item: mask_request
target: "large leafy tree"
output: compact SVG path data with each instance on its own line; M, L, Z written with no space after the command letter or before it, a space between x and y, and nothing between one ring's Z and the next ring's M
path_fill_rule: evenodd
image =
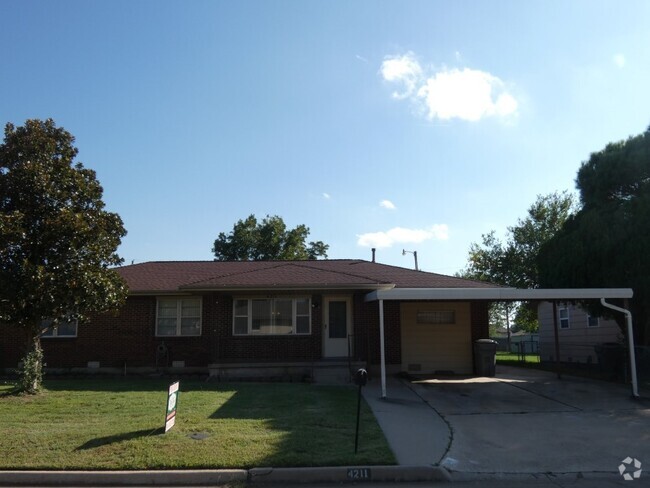
M481 244L473 243L470 248L467 267L459 274L464 277L520 288L539 288L539 272L537 257L541 247L557 233L575 210L574 196L566 192L556 193L538 197L535 202L530 206L524 219L519 219L516 225L508 228L506 240L502 241L497 238L494 231L483 235ZM492 310L493 320L509 325L511 311L516 311L515 323L524 330L533 331L537 329L536 310L525 304L513 307L507 304L495 304Z
M27 120L23 127L6 124L4 142L0 147L0 324L24 329L26 339L26 353L20 385L24 391L35 393L39 389L42 372L42 355L40 339L45 323L55 327L60 322L74 320L82 322L90 313L107 311L120 305L126 297L126 285L111 267L123 262L115 251L126 233L119 215L104 210L103 191L94 172L75 160L77 153L72 134L48 120Z
M268 216L259 222L253 214L244 220L238 220L230 234L220 233L215 241L212 250L216 259L221 261L232 260L314 260L320 257L326 258L329 246L320 241L306 243L309 233L309 228L304 225L299 225L292 229L288 229L282 218L278 216Z
M539 255L540 280L543 286L562 287L631 287L634 291L634 297L630 303L636 326L637 341L650 344L650 128L643 133L627 140L608 144L602 151L591 154L589 160L583 163L577 175L576 185L580 193L582 209L566 222L560 232L544 245ZM593 313L609 315L607 310L601 309L596 303L583 304ZM615 314L614 318L621 319L620 314Z

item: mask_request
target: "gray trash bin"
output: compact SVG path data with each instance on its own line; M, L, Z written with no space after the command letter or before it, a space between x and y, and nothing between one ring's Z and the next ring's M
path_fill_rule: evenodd
M477 376L494 377L495 375L496 354L498 342L490 339L479 339L474 344L474 355L476 371Z

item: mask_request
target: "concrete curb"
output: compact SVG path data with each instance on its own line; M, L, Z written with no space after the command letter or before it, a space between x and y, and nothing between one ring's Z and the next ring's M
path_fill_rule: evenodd
M223 484L240 481L245 483L249 473L245 470L171 470L169 471L0 471L0 486L150 486L182 486L201 485L206 486Z
M528 473L500 472L458 472L450 471L451 482L477 482L490 480L495 481L518 481L524 486L527 482L540 481L575 482L582 479L589 480L614 481L623 481L622 477L618 472L608 471L582 472L541 472L537 473L533 472Z
M281 483L285 484L308 483L320 483L389 482L451 481L448 470L442 467L430 466L360 466L358 467L320 467L298 468L256 468L249 470L249 482L254 483Z
M350 483L366 481L377 482L389 482L450 481L451 477L445 468L433 466L360 466L354 467L257 468L246 470L193 470L147 471L0 471L0 486L80 486L213 486L236 482L249 482L255 484Z
M290 484L313 483L406 482L446 482L515 481L523 484L536 481L559 481L574 482L581 479L610 481L622 479L617 473L606 472L528 473L470 472L451 472L443 467L435 466L397 466L318 467L290 468L255 468L248 470L194 470L140 471L0 471L0 486L18 487L22 486L41 487L74 486L80 487L89 486L160 486L164 487L183 486L218 486L230 483L271 484L286 485Z

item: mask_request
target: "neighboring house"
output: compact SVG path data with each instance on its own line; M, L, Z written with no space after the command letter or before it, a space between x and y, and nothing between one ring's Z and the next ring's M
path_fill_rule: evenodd
M560 361L577 363L590 364L598 362L595 346L606 343L620 343L622 339L621 329L614 320L591 316L579 306L568 303L557 303L557 329L560 354L559 355ZM553 305L549 302L541 302L538 307L540 360L545 361L556 361L556 353L553 310Z
M46 365L51 369L101 368L117 371L150 371L171 367L228 377L245 376L254 368L258 372L265 368L302 373L314 365L355 360L374 369L380 362L380 319L385 329L385 361L389 372L407 371L414 373L452 372L458 374L471 374L473 370L472 342L488 336L488 301L455 299L446 301L389 299L381 300L372 297L389 290L496 289L495 285L360 260L322 260L317 261L169 262L150 262L121 267L117 270L129 286L129 296L121 311L94 316L87 324L65 323L42 337ZM18 329L4 327L0 339L0 368L15 368L24 351L24 338Z

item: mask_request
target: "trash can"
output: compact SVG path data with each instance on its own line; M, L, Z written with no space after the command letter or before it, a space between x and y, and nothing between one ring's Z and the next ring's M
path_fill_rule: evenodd
M474 344L474 356L476 372L476 376L494 377L495 375L496 354L497 348L497 342L490 339L479 339Z
M625 378L626 366L626 349L622 344L611 342L594 345L594 349L598 360L600 372L609 380L622 380Z

